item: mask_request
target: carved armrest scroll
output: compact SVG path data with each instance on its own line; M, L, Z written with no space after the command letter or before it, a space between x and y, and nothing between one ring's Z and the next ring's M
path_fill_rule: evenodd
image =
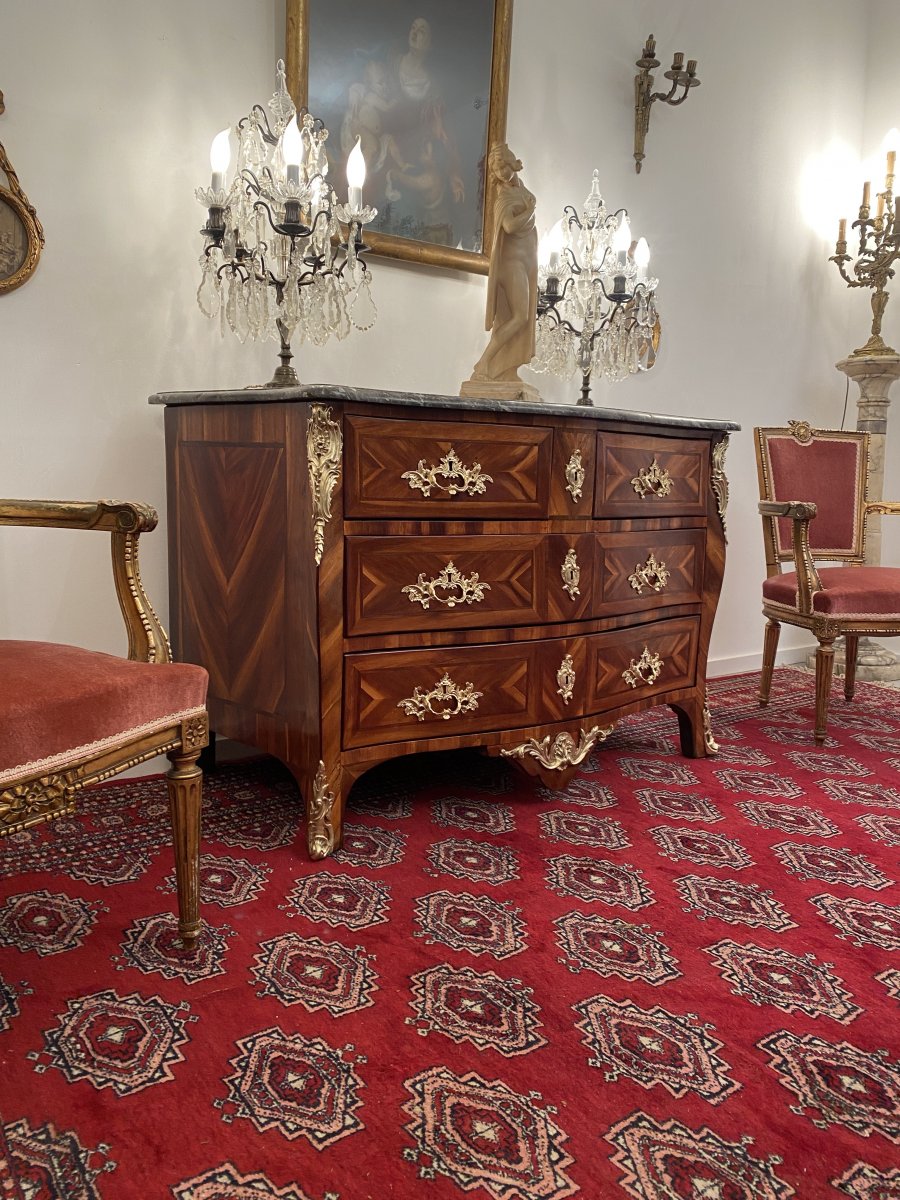
M170 662L172 658L167 636L143 587L139 569L138 540L141 533L153 531L159 518L154 508L139 502L99 500L95 502L0 499L0 525L12 526L101 530L111 534L112 565L116 592L128 635L128 659L158 663Z
M793 523L792 534L794 561L798 587L798 609L805 614L812 614L812 594L821 589L821 583L813 559L809 542L809 522L816 516L817 510L815 503L796 501L781 502L775 501L760 501L758 510L762 516L790 519Z
M900 502L878 501L876 502L867 502L865 505L865 516L874 515L900 515Z

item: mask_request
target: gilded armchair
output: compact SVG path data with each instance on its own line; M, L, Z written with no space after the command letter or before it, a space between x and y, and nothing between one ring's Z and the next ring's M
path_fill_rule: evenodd
M755 434L767 572L763 588L763 613L767 618L759 699L762 706L768 703L781 622L808 628L817 639L815 743L824 744L833 668L835 638L845 637L845 699L850 702L854 696L857 649L859 636L900 636L900 568L865 565L866 520L870 515L900 513L900 503L866 501L870 438L865 432L817 430L805 422L792 421L787 428L756 428ZM782 571L783 562L791 562L794 570ZM821 561L843 565L819 567Z
M71 502L0 500L0 526L33 526L107 531L111 534L114 583L128 635L128 659L67 645L0 639L0 837L73 812L79 791L164 752L172 764L166 776L175 855L180 937L188 947L199 933L199 846L202 773L196 762L209 737L206 704L207 674L200 666L173 663L167 637L143 588L139 572L138 543L140 534L156 528L157 514L150 506L127 502Z

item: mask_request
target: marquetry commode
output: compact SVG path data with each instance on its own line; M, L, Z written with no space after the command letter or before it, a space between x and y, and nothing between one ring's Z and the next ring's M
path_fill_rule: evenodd
M683 753L699 757L713 749L705 700L706 657L724 566L725 450L732 423L688 420L619 411L369 391L333 386L305 386L294 389L159 394L151 402L166 405L171 628L178 657L204 665L210 676L208 708L215 731L275 755L291 769L306 800L310 855L322 859L340 844L343 804L353 782L375 763L394 756L473 745L508 757L553 785L563 785L621 716L665 702L678 712Z

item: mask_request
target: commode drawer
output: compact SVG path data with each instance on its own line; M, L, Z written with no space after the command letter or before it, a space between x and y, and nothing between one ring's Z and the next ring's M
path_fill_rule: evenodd
M709 442L704 440L651 437L634 434L598 433L594 516L608 518L650 518L674 515L701 516L707 512Z
M586 685L582 710L585 714L596 713L659 693L693 685L695 679L699 622L698 618L677 618L586 637Z
M350 415L344 420L345 452L344 513L347 518L455 519L464 516L496 521L506 518L539 519L548 514L553 447L553 429L497 424L426 421L405 421Z
M551 621L581 620L590 614L593 592L593 537L588 534L554 535L528 534L478 536L348 536L346 540L345 593L345 631L348 636L416 630L435 630L541 624Z
M542 652L546 642L526 642L406 651L391 651L346 655L344 661L344 721L343 744L346 748L411 739L440 737L539 724L548 719L542 696Z
M706 532L704 528L656 530L637 528L625 532L597 534L595 539L596 553L594 576L595 586L591 616L604 616L658 609L662 606L700 602L702 595Z

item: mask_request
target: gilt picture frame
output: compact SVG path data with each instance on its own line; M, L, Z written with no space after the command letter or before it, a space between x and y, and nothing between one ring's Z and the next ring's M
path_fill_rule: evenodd
M329 179L340 197L346 187L344 169L348 152L359 137L367 163L364 203L377 207L380 213L364 232L371 253L422 264L487 274L492 240L492 185L486 163L490 145L505 140L513 0L376 0L362 7L357 0L286 0L286 60L288 88L298 108L306 107L328 127Z

